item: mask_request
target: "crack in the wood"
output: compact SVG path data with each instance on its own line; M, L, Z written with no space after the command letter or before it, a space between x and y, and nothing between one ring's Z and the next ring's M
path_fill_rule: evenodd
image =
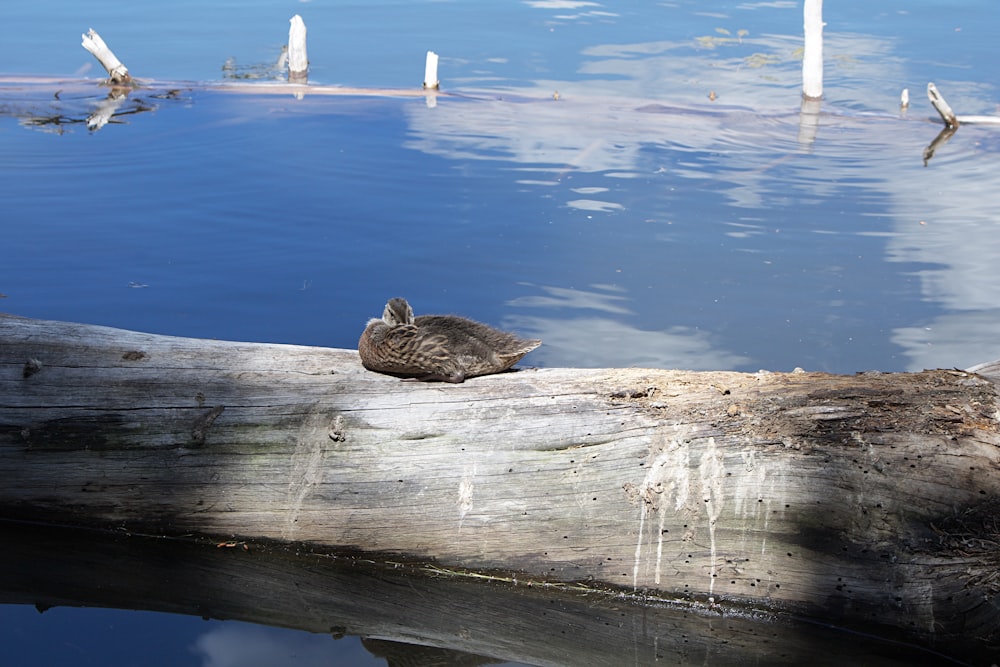
M408 441L419 441L437 438L448 435L444 433L404 433L399 436L399 440Z

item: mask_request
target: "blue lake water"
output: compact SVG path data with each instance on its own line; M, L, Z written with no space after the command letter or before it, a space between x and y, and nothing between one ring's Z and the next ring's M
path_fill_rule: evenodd
M941 127L923 91L934 80L959 114L997 113L997 13L987 0L827 3L826 92L817 128L799 116L801 5L796 2L380 2L179 2L162 4L40 0L0 11L0 74L72 78L76 83L29 86L0 82L0 180L4 202L0 310L24 316L93 323L174 335L348 347L390 296L406 296L417 311L459 313L545 340L524 362L542 366L644 366L698 369L858 371L961 367L1000 357L1000 242L994 228L1000 204L1000 128L964 126L924 165L923 152ZM419 89L427 49L440 53L443 95L430 98L256 94L217 90L227 58L243 69L274 62L295 12L308 23L312 83ZM5 644L33 656L42 633L68 637L60 613L95 629L142 623L170 646L171 664L232 664L190 649L212 633L248 632L247 627L152 615L54 610L36 619L34 609L3 608ZM84 121L108 91L79 81L104 74L78 40L92 26L136 75L156 82L131 94L112 123L90 132L84 122L36 124L42 116ZM65 659L102 664L116 661L96 645L67 640L46 645L45 664ZM907 87L914 104L901 113L898 94ZM258 629L270 642L281 631ZM129 633L110 632L112 646Z

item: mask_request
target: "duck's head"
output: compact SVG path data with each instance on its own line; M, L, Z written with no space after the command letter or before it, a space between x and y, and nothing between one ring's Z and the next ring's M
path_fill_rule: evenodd
M414 323L414 314L412 309L406 300L400 297L396 297L389 300L385 307L383 314L382 319L388 326L394 326Z

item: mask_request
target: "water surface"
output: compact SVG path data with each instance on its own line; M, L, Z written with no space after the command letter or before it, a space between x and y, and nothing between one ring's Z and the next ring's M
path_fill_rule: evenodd
M79 33L96 27L135 75L155 82L129 95L112 122L97 131L83 123L108 93L94 84L0 85L0 174L4 196L4 261L0 268L0 308L16 314L188 336L353 347L366 319L379 314L387 297L405 295L419 312L457 312L545 340L525 361L540 366L642 366L697 369L859 371L964 366L1000 357L1000 310L997 305L1000 246L993 227L1000 202L997 129L965 125L925 164L923 152L941 129L923 91L933 79L960 114L996 113L996 15L986 1L937 2L827 3L826 97L819 118L799 114L801 8L794 2L635 2L175 3L165 6L44 1L8 8L0 25L0 62L4 73L99 79L101 71L79 44ZM321 84L419 88L427 48L441 53L442 95L435 97L277 95L219 91L227 59L245 73L263 73L276 58L294 12L308 23L312 82ZM905 86L915 103L902 113L897 100Z

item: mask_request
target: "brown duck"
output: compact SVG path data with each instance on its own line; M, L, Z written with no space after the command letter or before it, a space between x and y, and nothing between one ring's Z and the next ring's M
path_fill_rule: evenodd
M541 340L526 340L475 321L452 315L423 315L415 318L412 309L404 298L392 298L386 305L381 319L370 319L359 341L358 349L364 367L370 370L393 375L427 381L463 382L467 378L496 373L509 369L526 354L540 345Z

